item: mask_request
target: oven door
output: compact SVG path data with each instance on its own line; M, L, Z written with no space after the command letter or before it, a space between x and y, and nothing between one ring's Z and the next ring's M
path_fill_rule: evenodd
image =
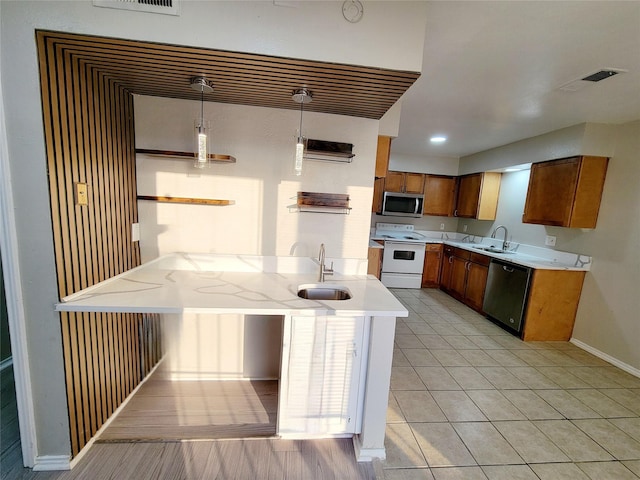
M385 241L382 266L382 272L391 273L395 273L422 274L425 255L425 244L402 242Z

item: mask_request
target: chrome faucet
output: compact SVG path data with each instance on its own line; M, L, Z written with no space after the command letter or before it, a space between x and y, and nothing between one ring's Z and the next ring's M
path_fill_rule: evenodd
M333 270L333 261L329 269L325 268L325 248L324 244L321 244L320 249L319 256L318 260L319 260L320 267L319 278L319 282L324 282L325 275L333 275L334 271Z
M499 226L495 228L491 235L491 238L496 238L496 234L497 230L501 228L504 229L504 238L502 248L502 250L506 250L509 246L508 237L508 232L507 228L503 225L499 225Z

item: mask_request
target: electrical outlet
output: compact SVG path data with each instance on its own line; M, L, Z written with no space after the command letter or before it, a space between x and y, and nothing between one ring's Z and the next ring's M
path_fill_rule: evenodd
M140 240L140 234L139 223L132 223L131 231L132 237L132 242L135 242Z
M445 225L446 224L442 223L440 225L440 230L444 230L445 229Z
M548 246L555 246L556 244L556 236L547 235L545 238L545 245Z
M468 225L466 224L464 224L463 227L463 232L467 232Z
M87 184L85 183L78 182L75 184L76 188L75 195L76 193L76 204L80 206L88 206L88 199Z

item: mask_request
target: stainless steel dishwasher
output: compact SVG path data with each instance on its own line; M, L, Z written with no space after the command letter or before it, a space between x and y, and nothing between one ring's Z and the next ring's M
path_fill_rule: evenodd
M532 269L495 259L490 262L483 305L484 312L492 319L505 326L508 331L519 335L522 331L524 316L527 300L531 274Z

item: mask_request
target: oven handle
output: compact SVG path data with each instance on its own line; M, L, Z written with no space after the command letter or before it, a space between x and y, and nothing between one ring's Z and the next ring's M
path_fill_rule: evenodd
M417 214L419 209L419 201L417 197L415 200L415 203L414 214Z

